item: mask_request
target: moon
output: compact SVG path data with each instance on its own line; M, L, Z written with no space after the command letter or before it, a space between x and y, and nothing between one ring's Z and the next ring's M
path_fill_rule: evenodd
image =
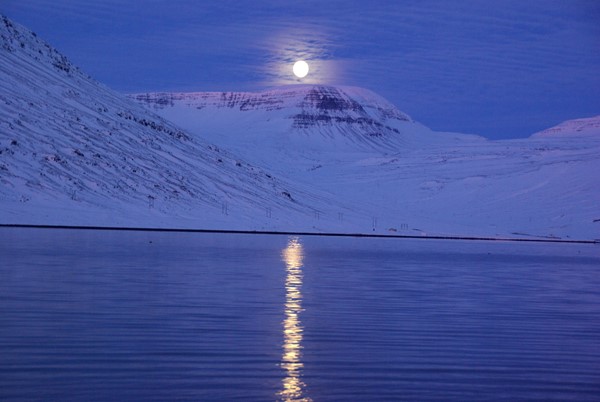
M293 68L293 72L295 76L299 78L303 78L308 74L309 70L309 66L305 61L301 60L294 62Z

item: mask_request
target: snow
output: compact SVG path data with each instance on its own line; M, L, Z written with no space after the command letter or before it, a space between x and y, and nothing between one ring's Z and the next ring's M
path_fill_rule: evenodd
M599 238L600 190L596 183L600 164L600 136L569 137L569 141L537 136L520 140L490 141L478 136L435 132L413 120L380 97L367 90L358 88L313 86L292 86L255 93L150 93L130 96L192 133L233 151L249 161L269 168L281 176L331 193L333 197L363 208L370 217L370 231L406 234L464 234L486 236L518 236L548 238ZM322 97L338 96L341 107L316 109L305 100L314 99L314 92L322 92ZM370 136L373 125L356 123L366 115L379 122L382 136ZM317 116L313 125L300 126L295 122L299 114ZM318 119L319 113L339 119Z
M534 134L531 138L548 138L552 137L556 138L560 137L569 138L576 136L600 137L600 116L596 116L594 117L577 119L564 122L558 125Z
M64 56L23 27L1 17L0 24L0 224L38 224L369 233L597 239L600 225L600 186L596 185L600 162L600 136L591 133L588 122L559 125L561 135L541 133L524 140L492 141L473 135L433 132L369 90L351 87L311 86L279 87L256 93L231 92L136 94L128 98L101 85L72 65Z

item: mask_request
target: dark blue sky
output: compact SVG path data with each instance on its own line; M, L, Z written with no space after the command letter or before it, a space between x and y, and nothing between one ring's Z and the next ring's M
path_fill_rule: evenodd
M360 1L304 0L295 2L279 0L232 1L178 0L26 0L2 0L0 12L38 33L96 79L121 92L253 90L299 82L292 77L291 66L294 60L302 58L309 62L312 72L301 82L351 85L369 88L383 96L420 122L437 130L476 133L491 138L523 137L568 119L600 115L600 0L511 0L493 1L471 0Z

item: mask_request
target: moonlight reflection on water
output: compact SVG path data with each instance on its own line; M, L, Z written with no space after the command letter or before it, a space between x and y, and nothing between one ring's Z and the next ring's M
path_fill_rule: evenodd
M285 285L286 295L284 329L284 340L282 360L282 366L286 372L286 376L283 381L283 389L279 395L286 401L311 401L311 399L303 396L303 392L305 385L301 379L303 364L301 361L301 345L303 334L303 330L299 315L302 310L301 304L302 300L301 285L302 287L302 272L303 248L298 238L294 237L289 239L287 246L282 252L282 258L286 265L286 269L287 273Z

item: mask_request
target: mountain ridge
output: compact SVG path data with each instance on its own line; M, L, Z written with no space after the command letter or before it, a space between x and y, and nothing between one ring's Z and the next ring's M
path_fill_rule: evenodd
M350 86L337 86L318 84L301 84L283 86L252 92L223 91L193 92L153 92L129 95L150 104L155 103L159 105L170 104L172 107L174 101L182 101L197 102L200 106L203 102L207 105L232 108L237 107L241 110L249 110L254 106L263 107L268 110L273 110L299 106L303 101L318 109L325 110L361 109L364 104L372 104L374 108L378 108L386 117L395 117L401 120L413 121L408 115L399 111L396 107L380 96L368 89ZM365 102L358 102L361 98Z

